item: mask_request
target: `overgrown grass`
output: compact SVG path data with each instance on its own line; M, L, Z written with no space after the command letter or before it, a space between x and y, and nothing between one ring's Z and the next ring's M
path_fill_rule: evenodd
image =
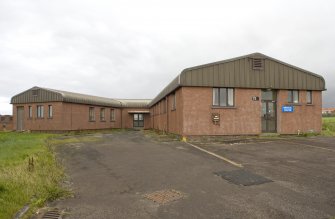
M37 133L28 133L0 132L0 218L12 218L18 210L20 210L24 205L29 204L31 205L30 213L38 207L43 206L46 201L54 200L68 193L59 185L64 176L64 172L62 167L57 162L54 154L48 146L47 142L51 143L50 139L56 135ZM34 157L34 167L32 171L28 171L28 160L30 157Z
M322 135L327 136L335 136L335 117L323 117L322 122Z

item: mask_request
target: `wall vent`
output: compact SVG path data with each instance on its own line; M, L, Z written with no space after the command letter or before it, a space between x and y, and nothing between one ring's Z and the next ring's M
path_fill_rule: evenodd
M39 90L35 89L37 90L32 90L32 95L34 96L38 96Z
M252 68L255 70L262 70L264 67L264 60L259 58L255 58L257 59L252 59Z

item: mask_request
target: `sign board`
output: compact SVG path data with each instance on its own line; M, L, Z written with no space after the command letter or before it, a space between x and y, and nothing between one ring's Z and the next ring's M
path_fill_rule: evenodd
M294 112L294 106L282 106L282 112Z

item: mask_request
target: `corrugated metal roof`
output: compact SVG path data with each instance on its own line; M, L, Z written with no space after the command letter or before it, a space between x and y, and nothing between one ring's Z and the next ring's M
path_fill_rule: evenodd
M11 102L13 104L33 103L52 102L64 102L84 104L103 106L115 107L142 108L148 108L148 103L152 100L148 99L115 99L84 94L77 93L59 90L47 88L37 87L36 86L12 97Z
M247 55L238 57L217 62L206 64L184 69L181 73L160 92L148 105L151 107L167 95L179 87L184 86L221 87L257 88L265 89L269 88L274 89L287 89L310 90L325 90L325 82L322 76L286 63L260 53L254 53ZM263 64L262 68L258 69L253 68L252 60L259 59Z
M148 108L148 105L151 101L151 99L115 99L122 103L122 107L131 108Z

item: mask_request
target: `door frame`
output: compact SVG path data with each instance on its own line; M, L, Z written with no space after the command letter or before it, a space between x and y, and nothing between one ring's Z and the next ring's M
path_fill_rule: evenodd
M142 113L134 113L133 116L133 128L144 128L144 114ZM135 116L136 114L138 119L136 120L135 121ZM142 118L142 120L139 119L141 114ZM140 121L142 125L140 127ZM134 124L137 123L137 125Z
M16 118L17 122L16 120L16 131L23 131L24 129L24 106L17 106L16 111L16 116L17 114ZM19 111L21 110L22 112Z
M272 98L272 100L266 100L268 99L263 100L262 96L261 98L261 132L264 133L277 133L278 129L277 126L278 122L277 103L277 90L271 90L274 94L275 98ZM269 119L268 115L269 116L270 115L269 110L269 103L273 103L274 117L271 117L274 119ZM269 121L274 121L274 130L269 130ZM266 118L264 118L263 113L263 103L267 104L266 105ZM265 129L263 132L263 119L265 119ZM270 91L268 90L266 90L262 89L262 91Z

